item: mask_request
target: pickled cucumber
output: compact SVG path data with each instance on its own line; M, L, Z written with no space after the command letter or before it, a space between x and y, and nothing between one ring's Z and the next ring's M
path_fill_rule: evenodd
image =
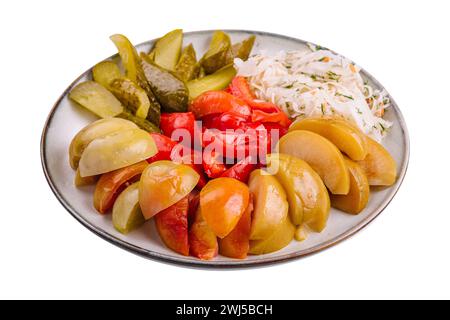
M159 127L161 107L149 85L142 69L141 62L136 50L129 40L123 35L117 34L110 37L118 49L122 62L126 71L127 78L137 83L146 93L150 102L150 105L147 119Z
M123 112L124 109L120 101L109 91L101 85L93 81L87 81L79 84L70 92L69 97L71 99L100 117L105 118L113 117Z
M150 106L150 102L147 95L145 91L134 82L129 79L125 78L118 78L113 80L110 84L110 89L113 94L119 99L119 101L139 118L146 119L147 117Z
M252 35L246 39L241 42L237 43L233 45L231 51L231 56L232 54L231 60L227 61L230 63L233 63L234 58L239 58L243 60L247 60L253 48L256 37L256 36Z
M179 79L169 71L158 66L151 61L146 54L141 54L141 61L143 70L146 78L154 94L164 111L169 112L185 112L187 109L189 97L188 89L182 80Z
M197 76L199 70L199 66L197 62L196 53L194 48L192 44L190 44L184 48L179 60L175 68L176 75L182 80L186 82L193 79Z
M125 70L127 78L137 83L138 83L138 77L140 66L139 61L139 57L136 50L132 44L128 39L128 38L123 35L119 34L114 34L110 38L113 42L117 48L122 61L123 66Z
M140 118L136 116L130 112L126 110L123 111L123 112L117 115L117 117L131 121L137 125L137 126L146 131L153 133L153 132L158 133L160 133L160 130L158 126L157 126L153 123L145 119Z
M206 73L204 68L200 66L199 71L197 77L199 79L200 79L206 76Z
M161 114L161 106L155 96L153 92L147 82L146 81L147 86L144 89L146 92L150 102L150 105L147 117L147 120L159 127Z
M192 80L187 83L187 86L189 90L189 95L192 100L204 92L212 90L221 90L226 88L229 84L236 74L236 70L234 69L233 65L229 65L211 74L199 79Z
M229 52L231 49L231 41L229 35L222 31L215 31L212 37L208 50L202 58L201 60L201 64L207 74L211 74L225 66L228 62L229 58Z
M112 61L103 61L94 66L92 70L92 74L93 80L108 89L110 89L110 83L115 79L122 77L122 74L117 64Z
M150 107L150 102L145 91L134 82L129 79L125 78L118 78L113 80L110 84L110 90L122 104L134 113L138 117L143 119L147 118L148 111Z
M140 86L148 93L148 86L140 63L140 59L138 54L135 48L126 36L119 34L117 34L110 37L110 38L118 49L121 60L126 73L126 77L135 82Z
M153 59L154 63L161 67L171 71L175 71L175 68L180 57L183 38L183 31L179 28L168 33L162 37L155 43L154 50L150 51L154 53Z

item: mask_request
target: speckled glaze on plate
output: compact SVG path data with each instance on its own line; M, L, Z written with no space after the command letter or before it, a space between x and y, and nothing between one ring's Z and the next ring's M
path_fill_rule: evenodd
M68 99L68 94L75 85L90 78L91 68L74 81L62 94L53 107L44 126L41 142L41 159L44 172L50 186L55 195L68 212L84 226L107 241L131 252L149 258L174 264L196 267L212 267L217 268L248 267L278 263L306 256L328 248L348 238L366 226L382 212L394 197L400 186L406 173L409 157L409 138L405 122L399 109L391 96L392 106L386 113L385 118L394 123L392 130L383 143L396 161L398 168L398 180L392 187L372 190L368 206L360 215L352 216L332 208L326 229L320 234L314 233L304 242L293 241L290 245L277 252L259 256L250 256L244 260L237 260L219 256L215 260L205 261L180 255L167 248L160 239L152 221L147 222L143 227L124 236L114 229L111 220L111 215L99 215L92 206L94 186L76 188L73 183L74 171L70 168L68 158L68 147L73 136L83 127L97 118ZM269 53L274 53L280 50L294 50L304 48L307 42L298 39L259 31L226 30L231 36L233 41L239 41L252 34L257 36L253 53L263 50ZM199 56L206 50L213 31L198 31L185 33L184 44L192 42ZM362 76L376 88L383 89L382 85L363 69ZM154 40L136 46L138 51L148 51L153 44ZM115 55L107 59L117 60L119 56Z

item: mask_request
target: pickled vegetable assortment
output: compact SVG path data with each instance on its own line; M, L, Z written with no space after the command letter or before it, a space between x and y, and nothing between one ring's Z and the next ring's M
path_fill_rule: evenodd
M154 221L157 233L167 247L178 254L208 260L220 255L235 259L245 259L250 255L266 254L283 249L293 241L307 241L309 234L321 232L326 229L331 207L355 215L363 211L370 200L370 186L390 186L396 182L397 170L395 161L382 145L362 132L356 125L341 117L327 115L293 119L274 101L259 99L246 76L237 73L234 64L241 64L251 56L256 37L252 36L235 43L230 35L222 31L214 31L206 52L199 56L193 44L183 45L183 30L176 29L159 38L148 52L139 53L124 35L113 35L111 39L119 51L120 65L114 59L98 63L92 70L92 79L75 85L68 97L101 118L82 129L73 139L69 148L69 164L74 170L74 184L79 188L95 184L93 206L100 215L112 214L112 225L122 234L134 232L150 220Z

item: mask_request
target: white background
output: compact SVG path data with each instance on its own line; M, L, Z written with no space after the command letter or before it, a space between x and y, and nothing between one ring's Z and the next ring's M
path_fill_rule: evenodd
M450 58L448 1L281 1L134 1L77 1L2 1L0 5L0 120L1 140L0 167L2 181L0 185L0 298L148 298L209 299L216 298L287 299L320 298L450 298L450 239L449 180ZM394 97L402 110L409 128L411 141L411 156L409 170L400 191L385 212L365 230L336 247L308 258L270 267L233 271L211 271L182 268L147 260L124 251L99 238L75 221L56 200L46 182L40 165L39 140L46 117L56 99L71 81L87 68L116 51L107 37L114 33L125 33L135 44L157 37L174 28L192 30L225 28L262 30L289 35L324 45L354 60L374 75Z

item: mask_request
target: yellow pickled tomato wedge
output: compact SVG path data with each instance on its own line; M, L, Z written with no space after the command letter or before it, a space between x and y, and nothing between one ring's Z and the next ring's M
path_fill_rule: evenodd
M80 175L82 177L101 174L131 165L151 157L157 153L157 148L153 139L148 132L141 129L126 129L95 139L87 146L82 155L79 163Z
M305 130L314 132L326 138L336 145L337 148L349 156L353 160L362 160L366 157L368 150L365 136L359 129L343 119L333 118L309 118L301 120L295 122L290 126L289 131L300 130Z
M370 193L370 189L368 180L364 172L359 165L355 162L347 158L345 158L346 163L349 169L350 177L350 192L346 195L331 195L330 199L333 207L354 215L359 214L366 206L368 202Z
M292 222L296 225L306 224L310 229L316 232L321 232L326 226L328 220L330 209L330 201L327 189L317 173L303 160L284 154L271 154L267 156L268 172L274 174L286 190L291 209L290 214ZM298 212L295 209L299 198L302 204L302 216L297 216Z
M168 161L158 161L149 165L142 173L139 186L139 202L144 216L147 220L176 203L188 195L196 186L200 177L198 173L189 166Z
M296 241L301 242L307 240L308 236L308 230L306 226L304 225L300 225L302 226L298 226L295 231L294 237Z
M286 193L282 186L275 177L259 169L252 172L249 179L249 189L254 198L254 210L252 216L250 238L252 240L264 239L267 238L277 230L288 214L288 203L286 199Z
M388 151L379 143L372 139L367 136L368 148L368 154L364 160L358 162L367 177L368 181L371 186L389 186L393 185L396 181L397 175L397 166L395 161Z
M279 153L288 154L301 159L308 163L319 175L332 194L348 194L350 186L350 180L348 170L343 157L339 149L327 139L313 132L302 130L295 130L290 132L281 138L278 144Z
M137 125L130 121L124 119L116 118L109 118L105 119L101 119L89 124L76 134L72 140L69 149L69 160L70 164L73 169L78 169L78 164L82 154L89 143L98 138L103 137L106 135L123 130L137 128Z
M140 208L139 203L139 182L135 182L135 183L129 186L123 191L120 194L117 198L114 204L112 212L112 221L115 228L120 232L124 234L128 233L134 229L142 225L145 221Z
M96 183L99 178L99 176L93 176L81 177L80 174L79 169L80 168L76 169L74 180L74 185L79 188L82 187L86 186L93 185Z
M280 225L274 233L269 237L265 239L260 240L256 240L250 241L250 246L249 253L254 255L258 255L270 253L280 250L288 245L294 238L296 228L291 222L288 215L282 221Z

